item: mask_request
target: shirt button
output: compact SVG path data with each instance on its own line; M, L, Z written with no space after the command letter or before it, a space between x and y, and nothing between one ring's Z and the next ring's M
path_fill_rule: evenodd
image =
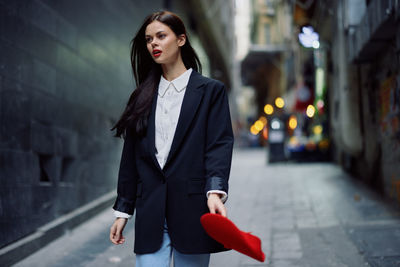
M168 112L169 111L165 110L164 113L167 114Z

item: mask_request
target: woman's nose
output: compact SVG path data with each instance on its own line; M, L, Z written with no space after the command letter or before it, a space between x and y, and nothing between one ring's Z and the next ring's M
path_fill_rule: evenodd
M152 47L154 47L159 44L157 42L154 38L151 42Z

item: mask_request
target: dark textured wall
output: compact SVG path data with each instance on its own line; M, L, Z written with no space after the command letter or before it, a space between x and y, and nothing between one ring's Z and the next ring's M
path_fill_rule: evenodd
M153 1L147 7L144 1L131 1L87 0L83 1L59 0L0 0L0 190L0 247L5 245L34 231L40 226L114 189L122 145L122 141L112 137L110 129L122 111L133 87L129 58L129 42L146 14L162 7L163 1Z

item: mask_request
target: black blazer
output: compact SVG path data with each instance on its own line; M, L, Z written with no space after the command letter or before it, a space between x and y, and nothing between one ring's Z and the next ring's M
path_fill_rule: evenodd
M210 238L201 226L200 217L208 211L206 192L213 189L222 190L228 193L228 184L234 140L227 94L225 86L222 82L205 77L193 70L189 79L185 93L175 134L165 166L161 169L156 158L155 135L155 115L157 91L154 96L146 136L138 138L128 134L124 142L118 177L117 197L113 209L127 213L132 215L136 207L134 252L140 254L155 252L160 248L163 236L163 225L166 217L169 233L173 247L182 253L192 254L197 253L211 253L227 250L219 243Z

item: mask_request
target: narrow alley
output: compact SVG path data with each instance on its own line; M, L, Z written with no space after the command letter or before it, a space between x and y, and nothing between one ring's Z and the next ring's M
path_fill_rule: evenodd
M400 266L400 214L363 185L342 171L340 167L330 163L307 163L299 164L289 163L267 164L265 149L242 149L234 152L231 172L229 198L227 202L228 216L241 230L255 234L262 239L263 250L266 255L266 261L261 263L235 251L231 251L212 255L210 266L262 266L285 267L296 266L301 267L356 266ZM110 208L13 266L31 266L134 266L133 241L133 220L129 221L124 233L127 240L124 245L116 246L109 241L109 229L114 219Z

